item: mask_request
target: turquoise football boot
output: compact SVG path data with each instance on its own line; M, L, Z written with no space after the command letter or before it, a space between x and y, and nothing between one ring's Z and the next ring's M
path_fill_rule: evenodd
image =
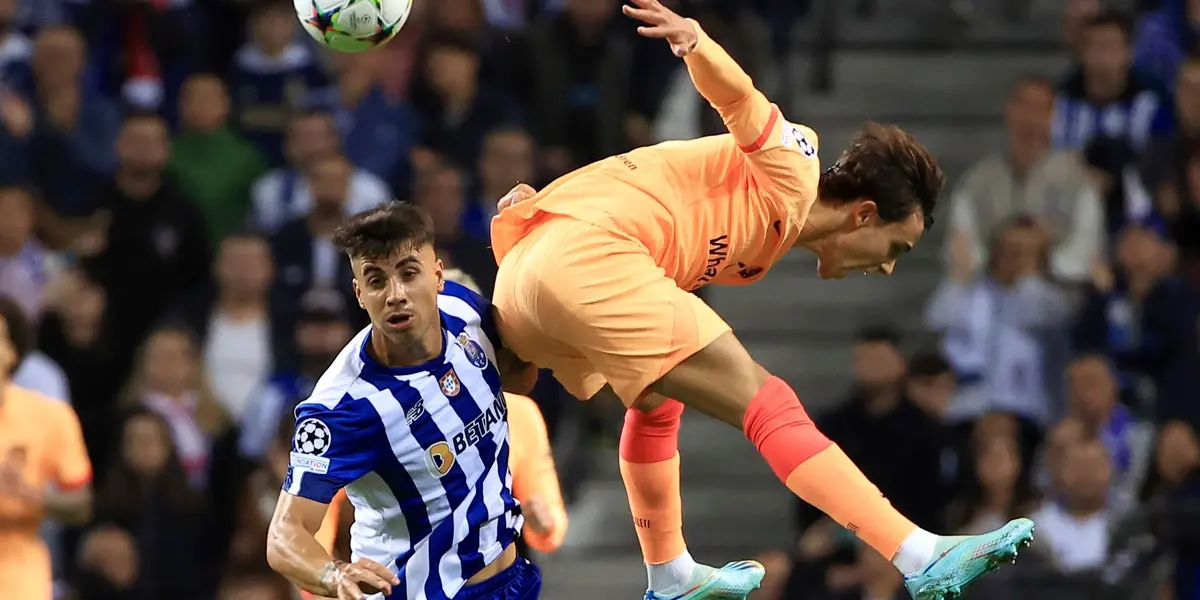
M1030 519L1021 518L1011 521L997 530L977 536L945 537L945 549L940 542L936 557L917 574L905 577L904 585L915 600L956 600L962 597L963 590L976 579L1008 562L1015 562L1018 550L1029 545L1033 540L1034 524Z
M694 576L702 579L681 595L665 596L648 591L643 600L745 600L752 591L759 588L765 575L765 568L758 561L748 560L732 562L718 569L706 568L711 571L705 577L699 568Z

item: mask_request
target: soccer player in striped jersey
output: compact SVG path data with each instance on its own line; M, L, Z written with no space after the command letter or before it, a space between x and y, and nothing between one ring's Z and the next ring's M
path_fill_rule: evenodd
M435 256L430 215L411 205L394 203L355 216L336 232L333 240L352 260L355 292L372 323L350 342L318 382L311 397L299 405L288 475L269 530L268 559L272 567L309 593L345 600L358 600L379 592L389 600L469 600L500 597L513 600L536 599L542 585L537 567L518 557L514 543L524 521L512 492L506 404L501 385L502 377L526 375L523 385L510 386L524 392L536 370L520 368L499 344L489 302L461 285L444 281L442 264ZM333 496L343 488L356 511L351 531L352 563L334 560L315 538Z

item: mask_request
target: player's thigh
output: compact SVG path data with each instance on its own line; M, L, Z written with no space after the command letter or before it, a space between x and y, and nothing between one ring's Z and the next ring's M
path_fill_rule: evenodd
M578 221L567 221L541 239L539 246L525 255L523 263L537 267L521 296L528 303L522 313L534 316L525 323L544 334L579 351L598 371L627 406L633 405L657 379L728 331L728 325L696 296L680 289L665 273L641 242Z
M738 427L742 426L746 409L770 376L769 372L755 361L741 343L731 331L727 331L700 350L679 363L650 387L653 391L664 396L676 399L687 406Z

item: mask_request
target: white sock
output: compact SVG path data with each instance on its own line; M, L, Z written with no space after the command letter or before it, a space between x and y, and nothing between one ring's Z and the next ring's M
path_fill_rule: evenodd
M904 575L912 575L920 571L933 559L939 537L918 527L903 541L892 562Z
M669 596L677 595L687 590L693 573L697 565L690 553L685 550L681 555L670 561L659 564L646 564L649 584L649 589L657 594Z

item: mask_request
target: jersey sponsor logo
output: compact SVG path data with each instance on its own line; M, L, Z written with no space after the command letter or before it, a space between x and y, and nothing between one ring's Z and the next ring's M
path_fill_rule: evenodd
M781 144L785 147L798 151L810 158L816 156L817 150L815 146L808 140L799 126L794 124L785 122L782 128L781 140Z
M466 424L461 432L455 434L452 438L454 452L458 454L473 446L486 436L496 424L505 421L507 413L506 401L502 391L497 396L491 405L478 416Z
M426 451L425 460L426 466L432 476L439 479L449 473L456 461L455 455L446 441L440 441L435 443Z
M442 376L439 382L442 392L448 397L453 397L458 395L462 388L461 383L452 368L446 374Z
M709 244L708 255L704 271L692 287L693 290L706 284L719 275L722 270L722 267L728 258L729 250L728 235L723 235L710 239Z
M488 365L488 358L482 347L464 332L459 334L457 341L462 348L470 364L479 369L485 369Z
M330 448L332 438L330 428L317 418L308 418L297 425L294 436L294 452L304 455L319 457L324 455Z

